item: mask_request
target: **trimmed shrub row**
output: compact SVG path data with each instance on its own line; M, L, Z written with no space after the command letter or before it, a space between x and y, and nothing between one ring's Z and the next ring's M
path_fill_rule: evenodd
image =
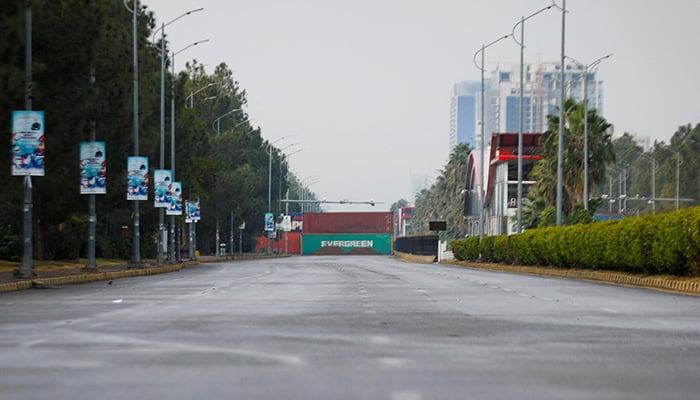
M580 225L529 230L519 235L485 236L480 243L479 236L452 241L452 250L457 259L475 261L480 259L485 262L506 263L573 268L614 270L642 274L669 274L679 276L700 276L700 207L694 207L673 213Z

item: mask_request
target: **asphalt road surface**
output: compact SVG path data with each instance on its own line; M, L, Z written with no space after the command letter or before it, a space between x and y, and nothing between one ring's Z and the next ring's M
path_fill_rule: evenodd
M700 399L700 298L600 284L463 269L449 266L405 263L388 257L355 256L335 257L314 256L207 264L168 274L0 294L0 399L366 399L413 400L432 399Z

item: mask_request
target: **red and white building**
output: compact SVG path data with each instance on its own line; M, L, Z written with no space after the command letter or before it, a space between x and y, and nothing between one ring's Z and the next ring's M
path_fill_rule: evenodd
M480 160L481 150L472 150L468 159L464 211L464 215L467 220L469 236L478 236L480 232L480 210L483 204L485 216L484 235L490 235L511 234L516 233L516 224L514 220L517 213L518 161L518 132L499 133L495 131L491 136L490 144L485 149L484 171L480 171L481 164ZM523 132L522 177L522 198L526 197L530 187L534 182L529 177L533 167L541 158L541 151L540 140L542 133L532 132Z

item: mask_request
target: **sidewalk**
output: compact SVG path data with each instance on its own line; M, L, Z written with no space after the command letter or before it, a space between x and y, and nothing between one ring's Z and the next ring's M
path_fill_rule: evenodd
M206 256L200 256L195 260L185 260L175 264L168 264L158 265L156 260L143 260L141 266L137 267L130 265L125 261L98 261L96 269L85 269L85 262L35 261L34 266L34 272L36 276L31 279L24 279L15 277L14 272L21 263L0 260L0 293L4 292L22 290L32 288L48 288L68 284L75 284L116 279L126 277L143 276L178 271L188 266L197 265L201 263L216 262L231 260L231 257ZM281 255L274 255L270 256L256 253L245 253L241 255L236 255L233 259L251 259L275 257L285 257Z
M0 292L14 291L32 288L46 288L59 285L92 282L96 281L116 279L124 277L149 275L180 270L187 265L198 263L197 261L188 261L175 264L157 265L146 260L138 268L123 262L110 262L100 266L99 261L96 269L87 269L84 264L76 262L36 262L33 269L36 276L31 279L17 278L14 273L19 264L0 260Z

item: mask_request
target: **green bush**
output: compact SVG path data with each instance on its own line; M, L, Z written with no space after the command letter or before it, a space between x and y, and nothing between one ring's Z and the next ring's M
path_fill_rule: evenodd
M511 236L505 235L495 236L493 242L493 257L492 262L501 263L513 263L513 254L510 240Z
M452 247L453 253L457 259L462 260L466 260L475 261L479 259L479 237L471 237L471 238L456 240L452 241L451 245Z
M478 237L454 241L452 245L456 258L463 260L477 260L480 253L482 261L516 263L526 265L537 265L567 268L608 269L644 274L670 274L682 276L700 276L700 206L673 213L580 225L561 227L548 227L530 230L519 235L485 236L480 243Z

